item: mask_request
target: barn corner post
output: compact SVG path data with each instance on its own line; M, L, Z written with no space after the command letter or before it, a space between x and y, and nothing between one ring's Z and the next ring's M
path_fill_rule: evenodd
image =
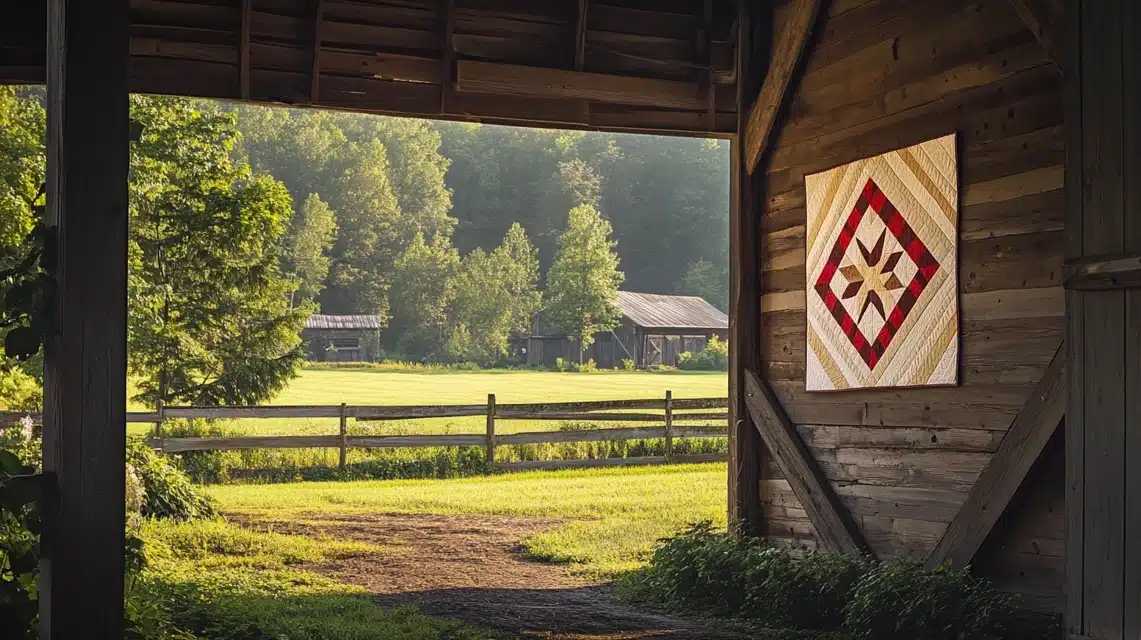
M129 44L129 0L49 0L47 16L48 141L46 265L54 283L47 295L48 327L45 338L45 382L43 452L45 479L40 587L41 637L46 640L79 638L116 639L123 637L125 488L127 199L129 119L128 82Z
M731 175L730 227L729 422L728 506L730 527L745 535L757 535L761 532L760 476L762 444L745 403L745 371L756 369L759 359L760 292L758 278L760 272L758 222L759 202L755 194L755 177L748 172L744 144L750 103L758 91L763 69L757 62L754 44L758 18L755 3L739 0L737 26L738 51L736 61L738 116L737 133L730 143Z
M1141 549L1136 542L1141 535L1141 368L1141 290L1137 286L1141 256L1141 62L1141 11L1134 0L1071 0L1067 3L1066 116L1067 156L1066 179L1066 232L1067 344L1070 366L1066 437L1066 627L1071 634L1108 640L1141 637ZM1082 273L1114 272L1110 277L1089 280ZM1123 257L1133 265L1120 269Z

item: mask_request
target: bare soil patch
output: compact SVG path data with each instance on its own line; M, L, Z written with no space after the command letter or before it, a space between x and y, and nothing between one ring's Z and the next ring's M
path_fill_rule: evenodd
M519 544L527 536L560 524L560 520L504 517L371 514L363 516L322 516L319 521L300 523L258 521L276 530L357 540L397 550L393 553L369 555L307 568L371 590L380 606L416 605L429 615L448 616L516 638L552 640L635 640L664 638L694 640L742 640L748 636L700 627L694 623L635 609L613 598L606 586L569 575L562 567L525 558Z

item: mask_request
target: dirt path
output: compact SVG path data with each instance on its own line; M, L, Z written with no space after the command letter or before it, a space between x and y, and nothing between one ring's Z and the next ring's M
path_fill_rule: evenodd
M273 522L274 529L327 535L398 548L396 553L359 557L312 569L369 589L383 606L415 604L429 614L452 617L519 638L553 640L637 640L655 638L698 640L744 640L746 636L701 628L689 622L639 611L611 597L604 586L572 577L561 567L528 560L520 552L519 543L528 535L557 525L560 521L503 517L447 517L424 515L372 515L344 517L323 517L319 523L296 524Z

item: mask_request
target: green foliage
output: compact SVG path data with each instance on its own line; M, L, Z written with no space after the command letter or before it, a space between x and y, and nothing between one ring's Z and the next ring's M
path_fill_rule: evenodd
M395 263L395 270L390 298L392 314L390 331L396 338L394 345L402 352L432 356L442 352L447 338L448 308L455 296L455 274L459 265L458 254L446 236L434 236L429 243L421 233L417 233Z
M46 159L43 153L43 142L47 115L38 101L21 97L15 87L0 87L0 258L13 248L18 246L31 231L38 216L36 210L41 186L45 180Z
M38 537L40 521L37 503L40 498L41 477L35 474L36 468L26 464L12 451L0 448L0 618L5 622L0 628L0 638L16 640L36 638L35 630L38 617Z
M0 368L0 411L23 411L36 412L42 410L43 400L42 386L39 381L19 368Z
M611 238L611 226L592 205L582 204L570 210L566 227L558 242L558 252L548 274L547 283L548 297L547 312L554 327L577 340L580 346L580 354L592 344L594 333L615 329L621 316L612 303L617 297L618 286L622 283L624 276L618 269L619 262L615 250L616 244Z
M972 576L969 571L943 567L927 572L918 561L902 560L897 562L880 564L866 573L853 589L845 613L845 624L851 630L873 640L901 638L914 638L918 640L965 640L1006 638L1016 617L1012 597L998 593L988 581Z
M212 502L206 497L200 494L190 482L189 478L167 457L156 454L151 448L142 441L134 440L129 443L127 460L141 481L145 496L142 504L141 515L145 517L183 521L214 517L215 511Z
M712 336L700 352L684 352L679 356L678 369L692 371L728 371L728 344L722 341L716 336Z
M678 295L688 295L701 297L715 306L723 312L728 310L728 263L726 262L719 268L709 261L702 258L690 264L689 268L676 284L674 290Z
M799 552L758 539L740 537L716 530L707 522L695 525L681 535L661 541L649 565L623 578L623 595L640 602L696 614L744 620L767 627L806 630L843 631L851 637L872 640L966 640L1006 638L1016 616L1012 598L965 570L939 569L927 572L919 561L906 559L875 564L849 555L818 552ZM1051 637L1031 634L1027 638Z
M631 358L624 358L622 361L622 369L625 371L635 371L636 367L635 361Z
M252 174L248 166L232 164L229 153L239 136L234 117L206 104L177 98L132 97L132 116L144 126L141 139L132 145L130 274L129 279L130 320L128 338L130 372L138 378L139 400L196 404L255 404L272 396L293 376L305 356L298 335L309 309L288 306L293 284L281 275L279 265L282 236L291 213L291 200L283 185L269 176Z
M315 299L324 288L330 267L330 252L336 236L336 222L333 210L316 194L310 194L303 202L299 211L294 215L287 238L283 259L285 271L298 280L297 297L302 301Z

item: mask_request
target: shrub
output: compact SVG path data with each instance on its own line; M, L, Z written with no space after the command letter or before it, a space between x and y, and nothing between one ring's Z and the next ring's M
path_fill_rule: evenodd
M32 412L42 410L43 399L42 386L35 378L19 368L12 367L10 368L0 368L0 410L7 411L27 411Z
M127 459L142 483L144 494L142 509L142 516L182 521L216 516L212 502L197 491L188 478L169 458L157 454L145 443L138 439L128 442Z
M1014 619L1015 611L1011 597L996 591L988 581L973 576L967 571L945 567L926 572L918 561L901 560L875 566L855 585L845 612L845 627L871 639L913 638L917 640L972 640L988 638L1004 638Z
M679 536L662 541L648 566L625 577L621 583L624 597L684 612L740 619L767 627L821 631L841 631L857 638L872 640L979 640L1005 638L1014 625L1015 611L1011 597L994 589L989 583L964 571L945 568L927 572L920 563L911 559L877 565L849 555L812 552L801 553L760 540L742 538L718 531L707 522L695 525ZM1048 624L1031 625L1019 624L1020 638L1051 638Z
M622 369L626 371L635 371L636 367L635 361L631 358L626 358L622 360Z
M683 352L679 358L678 368L691 371L728 371L728 344L714 335L700 352Z

